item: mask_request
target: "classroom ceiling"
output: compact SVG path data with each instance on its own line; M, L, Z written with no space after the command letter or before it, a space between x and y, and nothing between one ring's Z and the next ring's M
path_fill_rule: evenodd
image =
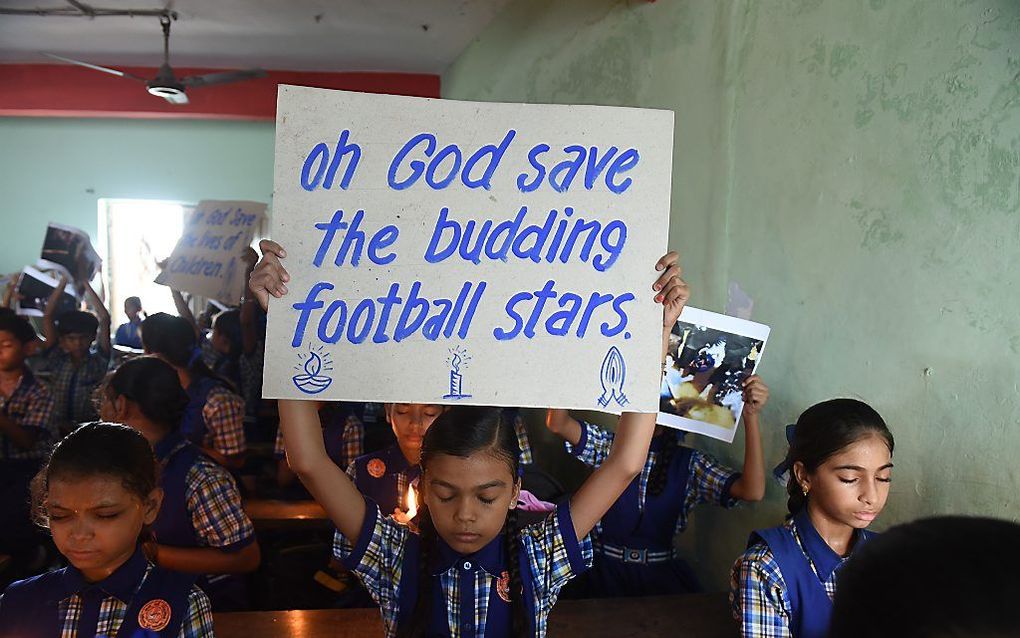
M373 71L441 73L510 0L86 0L94 8L125 9L160 9L168 7L179 15L171 25L170 60L174 67L230 68L259 67L269 70L321 71ZM44 51L107 66L159 66L162 62L162 33L158 17L76 17L0 14L0 63L53 62L38 53ZM69 8L65 0L0 0L0 9Z

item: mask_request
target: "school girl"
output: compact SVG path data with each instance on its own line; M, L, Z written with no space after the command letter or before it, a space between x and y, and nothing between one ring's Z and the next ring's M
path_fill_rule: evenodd
M324 444L329 458L341 468L347 468L353 461L364 453L366 445L366 424L360 415L365 415L369 410L361 408L365 404L341 403L324 403L320 408L320 417ZM288 465L282 430L278 429L274 445L274 456L277 460L277 485L289 495L308 498L308 494L301 489L296 476Z
M151 527L154 537L151 548L158 564L168 569L202 575L198 582L210 598L216 612L244 609L248 606L245 583L240 575L257 569L260 562L260 551L251 521L242 509L242 501L233 477L181 434L178 429L189 401L172 366L155 357L147 356L126 361L111 375L100 392L100 414L104 419L125 424L141 433L153 448L161 467L160 484L164 494L162 507Z
M95 422L80 426L61 441L36 479L33 501L41 523L49 527L55 545L70 563L68 567L11 584L0 599L0 635L24 638L46 637L81 638L96 636L158 636L195 638L214 635L208 597L194 584L194 576L171 571L148 562L141 543L160 508L162 495L157 483L157 464L147 441L137 432L123 425Z
M422 439L418 534L387 516L325 457L314 404L300 401L280 401L281 420L292 465L347 539L338 556L357 573L380 605L387 636L454 635L465 636L545 635L548 615L564 584L591 564L590 530L643 467L654 428L654 414L624 413L611 454L572 497L539 522L519 529L516 524L519 481L519 445L512 423L501 410L455 406L437 417ZM688 296L674 252L657 262L656 299L664 304L664 323L672 326ZM252 274L251 287L262 301L285 294L286 273L279 260L286 255L278 245L265 239L261 244L265 256Z
M347 473L359 491L373 499L385 515L408 510L408 489L418 478L420 470L418 465L423 437L432 423L445 409L443 405L427 404L392 403L384 405L384 414L392 429L395 440L393 444L378 451L360 456L347 468ZM524 421L517 412L508 410L521 453L521 464L532 463L532 455Z
M142 339L146 354L156 355L171 365L178 374L180 384L187 392L189 400L180 428L182 434L220 464L232 470L239 470L243 464L246 447L244 424L245 409L243 399L230 389L227 383L211 371L202 360L193 327L186 319L163 313L156 313L147 317L142 324Z
M890 487L894 438L879 414L867 404L853 399L834 399L814 405L802 414L795 425L788 427L789 451L783 466L790 473L787 485L790 518L784 525L751 533L747 550L734 564L731 580L731 601L744 638L823 638L828 634L837 574L847 559L874 535L865 529L882 512Z
M680 444L681 432L658 426L642 471L609 510L596 528L594 566L572 589L571 596L590 598L638 596L689 593L702 590L690 565L675 553L673 546L674 536L686 528L690 512L697 504L708 503L729 507L740 501L759 501L764 495L764 474L759 421L760 412L768 397L768 389L759 376L750 376L743 383L744 406L745 455L742 473L729 469L707 454ZM615 437L612 433L589 423L575 420L564 410L550 410L546 416L549 429L564 438L567 451L589 466L597 468L607 459Z
M242 383L240 359L243 352L243 346L240 310L232 308L220 312L213 318L212 331L209 342L218 355L217 359L212 369L217 376L230 382L233 390L242 394Z

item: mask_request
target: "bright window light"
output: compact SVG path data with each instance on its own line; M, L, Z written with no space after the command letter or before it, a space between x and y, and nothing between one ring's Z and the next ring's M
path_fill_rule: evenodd
M139 296L146 313L165 312L176 314L169 287L152 283L159 271L156 264L169 256L182 232L185 214L194 207L177 202L153 200L99 199L99 251L104 260L104 283L108 289L107 299L114 329L128 320L124 310L124 300L131 296Z

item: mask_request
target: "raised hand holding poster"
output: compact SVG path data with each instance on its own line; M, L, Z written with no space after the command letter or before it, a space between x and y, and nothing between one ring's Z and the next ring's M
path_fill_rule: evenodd
M229 304L237 304L246 286L245 278L246 266L242 257L252 240L267 207L264 203L245 201L226 201L202 200L186 221L182 235L167 261L165 268L154 282Z
M265 397L382 402L457 403L656 412L660 373L661 307L653 301L654 264L667 250L673 119L672 112L624 108L460 102L281 86L277 114L273 236L287 251L288 295L270 302L264 388Z
M661 385L659 424L697 433L732 443L744 407L743 382L755 373L761 361L770 331L769 326L686 306L671 331Z

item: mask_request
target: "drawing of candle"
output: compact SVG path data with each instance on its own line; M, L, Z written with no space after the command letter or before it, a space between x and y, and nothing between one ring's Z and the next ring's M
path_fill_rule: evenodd
M459 347L449 351L453 357L447 361L451 367L449 379L449 393L443 396L444 399L457 399L470 398L472 395L463 393L463 376L461 372L461 366L466 364L471 359L466 355L466 351L462 351Z
M612 346L604 359L601 370L601 384L604 391L598 400L600 406L605 407L614 399L618 405L624 406L629 402L623 391L626 369L624 358L616 346Z
M327 353L325 360L319 353L323 351L321 345L317 352L310 349L308 357L304 362L303 368L295 367L298 371L303 369L304 374L299 374L292 377L293 382L298 389L307 394L317 394L328 388L332 381L331 377L321 374L324 371L332 371L332 362Z

